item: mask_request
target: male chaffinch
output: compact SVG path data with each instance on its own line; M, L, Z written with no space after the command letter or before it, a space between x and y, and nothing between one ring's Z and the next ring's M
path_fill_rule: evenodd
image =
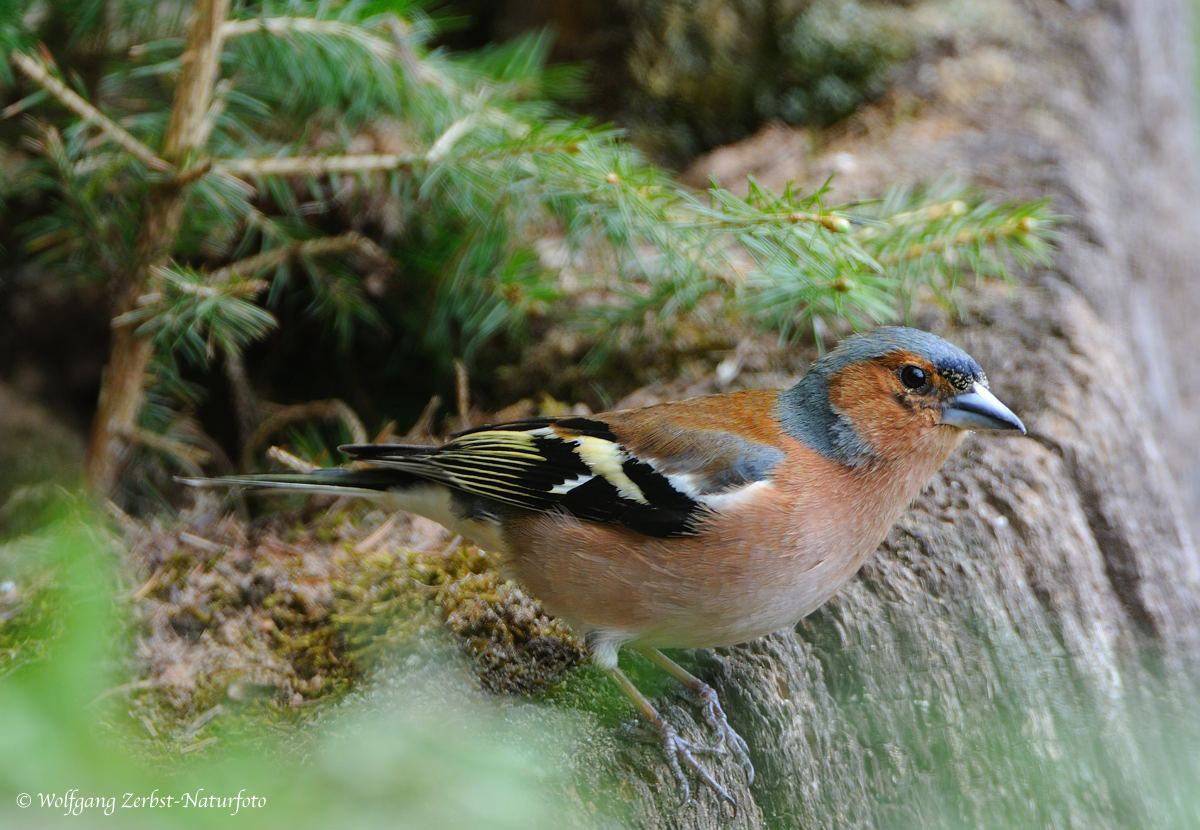
M607 672L661 734L671 767L687 793L681 761L730 803L732 799L693 755L704 748L683 740L617 666L618 648L635 647L700 696L706 719L753 779L746 745L728 723L713 689L658 651L659 647L711 647L740 643L793 625L826 601L879 545L895 520L971 429L1026 431L1020 419L989 391L985 373L967 353L931 333L891 326L849 337L817 362L788 390L736 392L583 417L539 418L469 429L440 446L361 444L341 448L368 468L190 481L386 497L399 508L431 518L499 556L504 568L555 613L588 637L594 663Z

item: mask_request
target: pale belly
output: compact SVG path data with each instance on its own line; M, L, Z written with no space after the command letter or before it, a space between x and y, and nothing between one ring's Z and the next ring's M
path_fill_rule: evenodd
M740 584L715 586L702 596L696 596L632 635L631 644L658 647L712 647L739 644L792 626L821 606L855 574L870 552L860 556L848 556L840 562L824 563L785 578L781 575L766 583Z
M539 523L513 542L508 562L515 577L554 614L582 632L601 632L621 642L656 647L708 647L738 644L793 625L820 606L859 570L866 558L877 548L891 522L876 522L857 533L829 533L793 519L770 534L755 534L753 540L732 532L714 547L714 538L650 540L627 531L560 521Z

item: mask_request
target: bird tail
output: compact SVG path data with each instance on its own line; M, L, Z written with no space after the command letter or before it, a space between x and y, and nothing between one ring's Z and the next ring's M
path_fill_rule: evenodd
M313 494L320 493L335 495L368 497L377 496L399 489L404 489L418 482L418 477L400 470L386 469L340 469L333 468L317 470L309 473L258 474L204 478L177 477L177 481L192 487L230 487L275 490L298 490Z

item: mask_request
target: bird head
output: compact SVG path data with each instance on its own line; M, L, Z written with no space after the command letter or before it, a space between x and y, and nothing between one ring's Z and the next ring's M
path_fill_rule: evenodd
M987 377L977 362L961 349L926 331L902 327L886 327L849 337L816 362L802 380L781 395L779 417L786 431L824 455L845 464L855 465L874 460L896 460L924 447L952 449L965 430L1000 430L1026 432L1021 420L989 391Z

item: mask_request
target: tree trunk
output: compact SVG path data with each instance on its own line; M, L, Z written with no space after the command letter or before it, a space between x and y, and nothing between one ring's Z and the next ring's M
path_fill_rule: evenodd
M733 722L749 742L759 775L751 788L730 758L711 759L718 777L740 800L736 819L708 793L681 807L671 775L655 746L614 764L631 788L638 822L651 827L1200 827L1196 677L1200 659L1200 562L1185 515L1200 516L1200 365L1194 360L1200 285L1192 276L1200 259L1200 222L1186 14L1177 0L987 0L912 6L921 26L942 33L891 99L906 118L882 129L869 113L834 139L816 166L756 172L771 185L793 177L809 183L836 168L838 197L877 193L888 181L934 179L947 172L975 181L991 193L1027 199L1048 193L1066 219L1056 266L1012 287L987 285L971 292L962 323L926 320L980 359L998 392L1030 426L1029 439L972 437L906 515L861 575L796 630L693 660L725 700ZM670 710L689 738L707 738L682 705Z
M136 263L132 263L125 284L114 287L114 307L116 319L138 308L139 298L157 284L156 270L168 260L183 218L188 158L205 142L210 126L207 121L214 83L218 73L222 39L221 28L228 15L229 0L198 0L194 9L161 157L177 166L177 181L163 181L151 191L138 241ZM103 374L85 462L85 479L97 495L108 495L116 486L142 404L146 372L154 350L150 339L138 333L136 324L114 322L108 361Z

